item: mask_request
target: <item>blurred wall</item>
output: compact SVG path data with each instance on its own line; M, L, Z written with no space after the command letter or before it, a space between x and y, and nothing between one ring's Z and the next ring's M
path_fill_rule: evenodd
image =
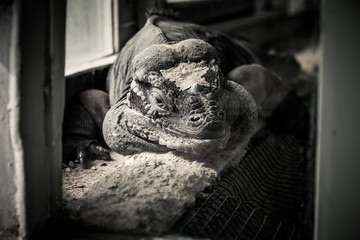
M5 0L0 2L0 185L0 239L17 236L22 239L28 237L34 232L60 216L62 193L61 177L62 155L61 143L63 114L65 95L64 64L65 44L65 11L66 1L46 0L37 1L17 0Z
M322 35L322 55L320 72L319 95L317 177L316 226L315 238L319 240L331 240L340 239L355 240L360 239L360 193L359 189L360 179L360 69L360 1L354 0L323 0L322 5L322 23L321 27Z
M7 235L16 232L18 223L15 198L16 191L15 178L15 155L14 151L16 151L12 143L16 139L12 139L11 133L14 122L11 122L16 106L13 105L14 101L12 94L15 93L10 89L10 85L14 82L14 69L13 63L15 56L13 37L17 28L14 24L16 16L14 12L13 1L5 1L0 3L0 78L0 185L0 239L2 235Z

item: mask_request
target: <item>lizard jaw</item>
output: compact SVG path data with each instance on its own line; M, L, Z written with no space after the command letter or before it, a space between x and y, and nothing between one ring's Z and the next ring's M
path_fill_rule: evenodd
M154 142L160 145L165 146L170 149L195 155L199 155L218 151L223 150L226 146L230 137L230 126L224 127L223 133L215 138L198 138L186 136L186 134L178 131L171 125L165 127L160 120L156 121L149 118L145 118L138 113L128 108L126 116L128 116L126 125L127 129L130 133L150 142Z

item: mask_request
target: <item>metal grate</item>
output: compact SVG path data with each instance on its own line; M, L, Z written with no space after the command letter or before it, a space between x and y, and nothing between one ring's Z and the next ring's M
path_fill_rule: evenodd
M223 173L219 181L198 196L195 205L187 211L177 224L173 228L182 234L194 237L216 239L255 239L259 240L282 239L309 239L311 230L304 223L304 215L307 198L308 183L307 179L309 166L304 149L304 144L291 135L274 132L267 129L263 129L253 137L247 148L247 153L240 161L237 167L229 169Z

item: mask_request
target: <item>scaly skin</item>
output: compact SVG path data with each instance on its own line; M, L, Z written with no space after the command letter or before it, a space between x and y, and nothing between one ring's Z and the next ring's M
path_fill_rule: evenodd
M282 85L277 75L257 64L256 57L245 44L237 44L225 35L194 24L176 22L157 16L151 16L146 24L122 49L118 58L110 69L107 80L107 93L97 90L88 90L79 95L77 102L70 104L68 117L72 121L66 121L64 151L67 159L76 152L77 158L85 162L87 158L110 158L103 139L111 150L125 154L141 151L168 151L173 150L203 156L220 151L227 147L230 140L238 144L248 139L258 118L258 111L261 117L270 116L272 111L281 101L284 96L279 89ZM80 117L74 118L74 113Z
M108 146L113 150L120 153L139 151L166 151L173 150L198 155L204 155L224 149L232 136L237 135L246 139L257 121L257 106L254 99L246 89L236 82L225 79L222 69L220 49L204 41L200 37L180 40L176 42L167 40L166 35L154 24L158 17L151 17L145 26L123 49L118 60L114 63L108 78L108 83L111 107L106 116L103 123L103 136Z

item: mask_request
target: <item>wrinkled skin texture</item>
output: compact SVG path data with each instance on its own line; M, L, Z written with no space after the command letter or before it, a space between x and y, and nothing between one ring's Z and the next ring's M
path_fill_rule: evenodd
M89 158L110 158L107 148L122 154L128 154L140 151L158 151L162 152L174 150L194 155L203 156L220 151L228 146L229 140L240 144L248 139L259 117L268 117L284 97L284 91L280 91L282 85L278 76L267 69L257 64L258 60L245 41L234 41L225 35L194 24L177 22L158 16L151 16L145 25L122 49L118 58L110 69L107 80L107 93L96 90L89 90L82 93L76 102L72 104L68 114L70 119L77 113L81 113L80 117L70 121L65 131L64 152L75 152L78 159L84 161Z
M250 53L234 43L223 35L217 35L197 25L177 23L153 15L139 33L127 43L111 70L108 79L109 94L111 107L104 120L103 127L103 135L108 146L113 150L120 153L139 151L166 151L173 150L198 155L204 155L222 150L226 147L229 140L235 136L239 142L246 139L253 129L258 117L258 108L273 91L273 82L278 80L276 75L269 79L270 72L258 65L248 65L255 61ZM231 76L235 81L225 78L224 71L238 65L246 64L247 68L238 68ZM226 58L234 60L226 65L220 61ZM176 35L172 31L184 33ZM212 38L204 37L213 34ZM227 56L231 51L233 56ZM261 79L257 81L252 78Z

